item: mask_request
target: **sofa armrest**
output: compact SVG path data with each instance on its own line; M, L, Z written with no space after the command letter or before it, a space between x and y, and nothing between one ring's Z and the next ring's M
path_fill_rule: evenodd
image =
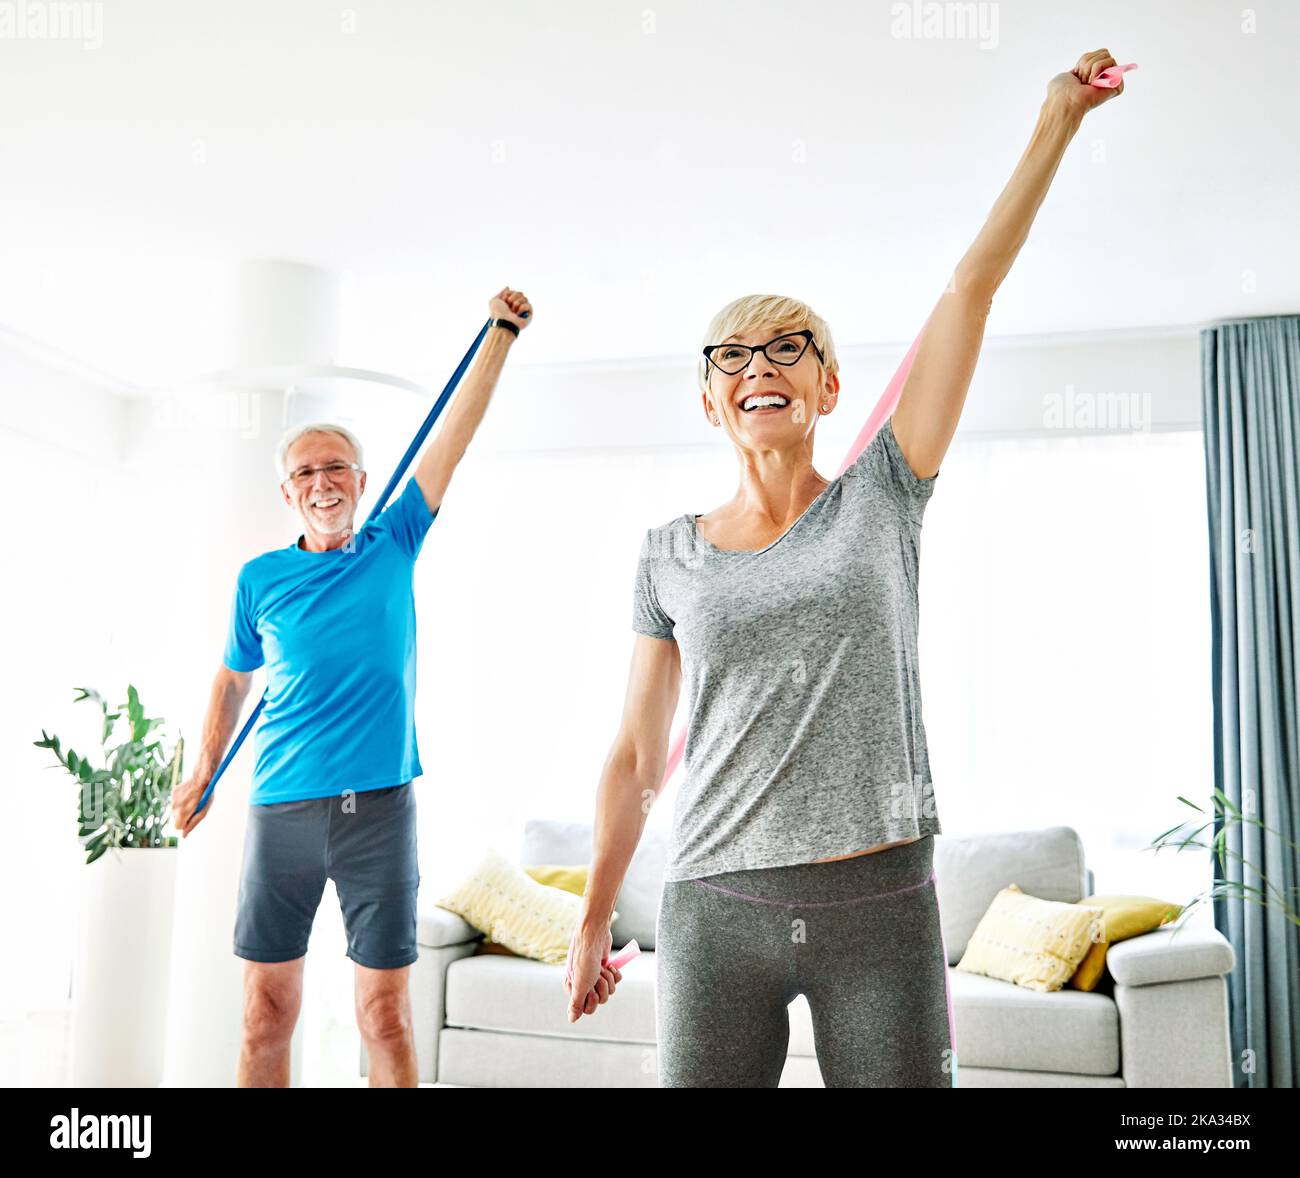
M483 932L471 925L456 913L433 904L420 905L418 916L417 939L419 945L430 948L442 948L468 943L483 937Z
M1119 1018L1121 1073L1127 1088L1232 1088L1233 1067L1226 974L1235 966L1235 954L1230 943L1211 925L1188 925L1163 928L1116 943L1107 948L1107 967L1115 982L1113 996Z
M1230 972L1235 965L1235 953L1230 943L1215 927L1188 924L1181 927L1164 927L1109 945L1106 952L1106 967L1117 984L1133 987L1219 976Z

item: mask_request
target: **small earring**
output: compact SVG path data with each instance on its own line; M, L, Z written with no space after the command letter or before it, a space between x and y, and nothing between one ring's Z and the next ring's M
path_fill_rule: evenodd
M720 424L719 418L715 415L713 418L713 422L716 426Z
M821 411L824 413L828 411L828 407L824 402L821 407Z

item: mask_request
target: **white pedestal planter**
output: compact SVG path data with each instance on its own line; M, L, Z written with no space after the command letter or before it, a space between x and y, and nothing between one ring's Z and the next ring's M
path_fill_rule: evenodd
M179 847L111 849L90 865L82 865L73 976L72 1025L72 1085L76 1087L157 1087L162 1081L175 884Z

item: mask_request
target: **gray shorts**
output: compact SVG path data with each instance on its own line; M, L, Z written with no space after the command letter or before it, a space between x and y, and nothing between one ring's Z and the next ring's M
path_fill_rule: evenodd
M347 956L362 965L382 970L412 964L418 957L416 934L419 874L416 833L416 797L410 782L400 785L329 797L250 806L245 842L233 949L237 957L260 962L284 962L304 956L327 877L334 881L347 933Z

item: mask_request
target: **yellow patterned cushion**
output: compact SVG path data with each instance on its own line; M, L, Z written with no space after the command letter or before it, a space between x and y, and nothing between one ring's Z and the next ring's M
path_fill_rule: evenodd
M1100 907L1103 912L1103 940L1090 945L1089 950L1068 983L1073 988L1085 991L1093 991L1100 979L1105 967L1107 945L1152 931L1176 919L1182 913L1182 907L1150 897L1123 895L1094 895L1084 899L1081 904L1090 908Z
M489 849L471 875L457 890L435 902L440 906L454 912L514 953L550 964L562 964L566 960L573 931L581 912L581 898L569 891L540 883L518 866L493 849Z
M588 864L570 866L542 865L524 866L524 871L532 878L545 886L554 887L579 896L584 895L590 869ZM491 953L507 955L518 955L489 936L485 936L476 949L476 954L486 954Z
M570 866L540 865L524 867L525 872L536 881L544 885L561 889L579 896L584 895L590 869L588 864Z
M1102 937L1102 908L1052 901L1025 895L1015 883L999 891L974 932L956 969L1003 980L1042 992L1058 991L1067 983L1091 947L1094 938Z

